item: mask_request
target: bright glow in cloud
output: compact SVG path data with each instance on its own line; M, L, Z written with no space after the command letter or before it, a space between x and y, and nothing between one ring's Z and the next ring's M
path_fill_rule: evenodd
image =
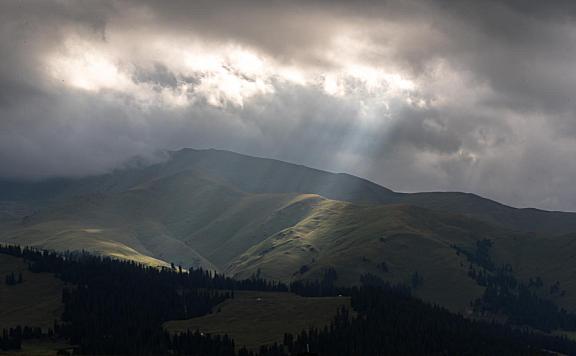
M399 73L390 73L362 63L354 63L347 57L333 69L321 69L302 66L286 66L249 48L236 45L207 45L200 42L182 42L160 38L137 45L140 58L131 58L129 53L119 51L113 46L115 39L111 39L97 47L76 37L70 37L61 48L47 57L47 68L52 77L67 87L95 92L103 90L115 91L133 97L146 106L152 103L180 107L193 105L200 99L215 107L240 106L255 96L275 93L275 85L283 83L321 88L327 94L339 97L353 96L358 100L368 100L373 97L382 100L415 90L416 84ZM177 78L176 86L152 88L150 83L134 81L136 68L133 64L119 67L118 63L142 63L146 71L161 64ZM148 58L144 53L153 53Z
M104 89L124 90L130 88L130 80L116 65L113 58L84 42L76 40L67 40L61 52L52 54L47 60L47 68L55 79L60 80L66 85L76 88L91 91L96 91Z

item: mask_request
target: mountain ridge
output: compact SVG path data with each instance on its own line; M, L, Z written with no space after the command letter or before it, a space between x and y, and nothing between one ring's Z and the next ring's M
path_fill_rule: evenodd
M68 198L79 195L100 194L119 192L164 176L169 176L184 171L195 171L221 183L249 193L292 193L317 194L330 199L348 201L356 203L389 204L411 204L431 209L466 214L511 229L526 232L562 234L576 231L576 213L571 212L551 211L533 208L515 208L472 193L452 192L432 192L404 193L396 192L363 178L344 173L333 173L274 159L254 157L229 151L212 149L200 150L187 148L177 151L170 151L167 161L136 168L127 168L102 175L82 178L55 178L39 182L28 182L0 181L0 201L31 201L44 203ZM31 210L20 207L21 213ZM9 217L13 215L6 211L3 215Z
M571 277L576 271L572 258L576 253L576 245L571 243L576 232L576 214L517 209L468 193L397 193L367 180L350 175L332 173L276 160L246 156L227 151L186 149L171 153L166 161L150 165L123 169L105 175L74 179L62 179L36 183L0 183L0 207L4 207L4 218L0 223L0 242L60 250L82 250L153 265L179 264L185 267L200 267L243 278L255 275L284 281L321 279L325 269L332 269L338 274L338 284L358 284L361 276L368 274L397 283L410 284L414 273L425 282L416 289L416 295L465 313L472 301L482 296L484 288L469 276L473 268L486 268L481 263L489 260L495 266L510 265L518 279L527 280L539 277L548 286L559 280L565 296L550 296L565 307L576 310L576 284ZM479 245L484 246L482 261L474 260ZM461 289L459 293L448 292L454 285ZM533 266L531 260L546 267Z
M332 173L304 166L268 158L253 157L229 151L212 149L204 150L186 148L178 151L171 151L167 160L154 164L122 169L103 175L80 178L55 178L38 182L12 182L0 181L0 202L4 203L6 212L14 205L15 214L4 214L13 219L20 214L29 219L34 213L26 215L32 209L26 209L26 201L42 204L52 204L73 199L96 199L100 196L138 189L159 180L180 175L193 175L198 179L207 179L233 191L257 194L316 194L329 199L347 201L358 204L409 204L430 209L468 215L509 229L527 232L545 232L549 234L563 234L576 231L576 213L566 212L555 212L531 208L514 208L471 193L443 192L398 193L367 180L344 173Z

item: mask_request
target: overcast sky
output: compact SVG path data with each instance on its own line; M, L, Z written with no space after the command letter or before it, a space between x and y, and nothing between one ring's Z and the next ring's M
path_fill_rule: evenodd
M476 193L512 205L576 211L576 13L574 1L475 1L471 0L399 1L105 1L53 0L19 1L0 1L0 177L40 178L49 176L94 174L108 171L136 155L153 156L155 152L185 147L230 149L242 153L271 157L329 170L356 174L398 191L456 190Z

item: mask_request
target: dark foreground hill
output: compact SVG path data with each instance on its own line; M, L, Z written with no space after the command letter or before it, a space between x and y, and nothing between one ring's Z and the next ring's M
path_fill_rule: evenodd
M0 246L0 264L6 259L21 258L28 266L27 274L52 275L61 280L63 310L50 327L39 328L35 325L16 325L5 328L0 337L0 351L18 350L31 340L60 345L60 353L87 354L155 355L178 354L205 356L265 356L298 355L308 349L318 355L430 355L434 354L487 355L576 354L576 344L562 337L554 337L487 322L469 320L411 297L409 289L384 283L365 283L362 287L338 288L329 283L294 283L289 286L253 278L249 280L237 281L200 270L185 271L178 268L155 268L124 261L84 254L59 254L15 247ZM197 330L184 330L170 333L162 327L171 320L197 318L216 313L225 308L223 303L234 304L235 295L239 290L246 291L274 292L278 295L285 294L283 307L294 308L298 314L301 299L287 294L289 290L300 295L328 295L350 301L351 308L343 307L332 317L327 327L311 327L296 333L286 330L281 342L261 346L259 350L247 350L227 335L208 334ZM235 315L235 323L244 323L244 328L251 328L255 322L250 305L254 305L257 314L261 300L248 305L243 315ZM36 283L32 279L8 283L7 288L19 288L25 283ZM288 318L290 314L274 313ZM322 303L323 299L319 298L314 303ZM367 277L367 282L375 281Z

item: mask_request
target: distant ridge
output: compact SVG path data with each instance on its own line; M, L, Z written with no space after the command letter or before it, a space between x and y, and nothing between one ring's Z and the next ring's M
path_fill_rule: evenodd
M185 149L168 153L166 160L153 164L128 167L105 174L80 178L59 178L36 182L0 182L0 242L57 250L79 250L152 265L179 265L219 271L235 277L248 278L254 275L284 281L322 279L327 269L334 271L342 285L356 284L367 274L390 282L410 284L414 277L423 278L415 292L420 297L460 312L467 312L472 302L483 295L484 287L471 278L471 272L501 266L510 266L516 279L526 284L538 276L546 287L541 291L561 289L566 291L546 296L562 307L576 311L575 255L576 214L528 209L516 209L473 194L453 192L398 193L361 178L346 174L338 174L272 159L252 157L228 151Z
M0 201L49 201L90 194L120 192L152 180L186 171L193 172L236 189L250 193L294 193L317 194L330 199L361 203L384 204L410 204L430 209L468 215L506 228L519 231L552 234L563 234L576 232L576 213L551 211L529 208L514 208L470 193L446 192L398 193L365 179L342 173L333 173L274 159L254 157L224 150L186 148L176 151L169 151L167 160L148 166L118 170L108 174L75 179L71 178L54 178L39 182L0 181Z

